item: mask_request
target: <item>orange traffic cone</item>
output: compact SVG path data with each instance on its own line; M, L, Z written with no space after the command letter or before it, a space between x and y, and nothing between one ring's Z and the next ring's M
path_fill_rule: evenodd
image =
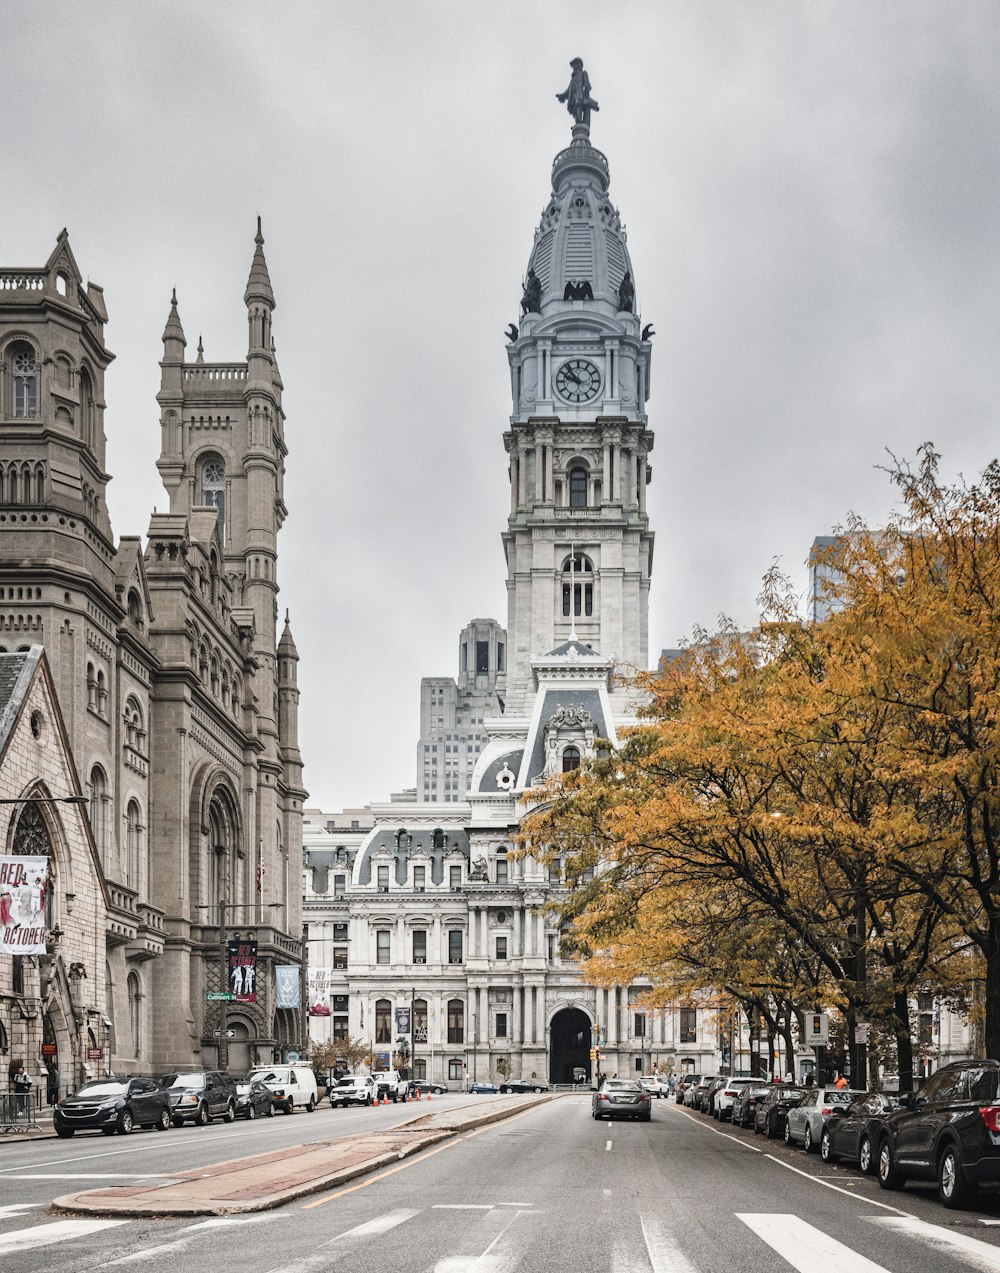
M432 1098L432 1090L428 1088L427 1097L427 1098L429 1102Z
M419 1087L418 1087L416 1091L415 1099L419 1102L421 1098L421 1093Z
M380 1102L383 1106L389 1104L387 1094L383 1092L381 1102Z

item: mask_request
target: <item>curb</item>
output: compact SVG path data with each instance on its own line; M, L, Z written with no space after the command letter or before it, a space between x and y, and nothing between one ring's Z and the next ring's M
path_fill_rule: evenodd
M201 1202L192 1199L185 1204L155 1203L155 1190L140 1205L123 1198L120 1205L109 1206L106 1198L87 1200L94 1190L60 1196L51 1202L50 1210L62 1213L105 1217L160 1218L198 1216L227 1216L272 1210L298 1198L327 1190L362 1176L371 1174L422 1152L434 1145L480 1127L503 1121L559 1098L564 1093L551 1093L522 1104L502 1110L488 1111L456 1121L454 1125L431 1129L416 1142L352 1165L319 1175L310 1180L243 1203L207 1199ZM408 1128L413 1131L413 1123L438 1116L432 1113L385 1131L388 1138L393 1132ZM206 1171L227 1164L218 1163L207 1166ZM230 1163L245 1160L233 1159Z

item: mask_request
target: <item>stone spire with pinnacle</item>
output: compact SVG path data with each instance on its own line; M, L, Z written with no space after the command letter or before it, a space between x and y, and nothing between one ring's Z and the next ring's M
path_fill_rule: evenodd
M264 239L261 226L261 216L257 217L256 248L253 259L244 298L248 306L254 301L262 301L272 309L277 308L269 277L266 261L263 250Z
M164 361L183 360L183 351L186 346L186 340L179 316L176 289L173 288L168 317L162 337L164 348Z

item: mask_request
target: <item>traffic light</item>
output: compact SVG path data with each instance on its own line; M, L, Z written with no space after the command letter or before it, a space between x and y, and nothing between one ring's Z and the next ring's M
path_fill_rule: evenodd
M596 1047L592 1047L590 1050L590 1057L591 1061L598 1061L600 1058L600 1050Z

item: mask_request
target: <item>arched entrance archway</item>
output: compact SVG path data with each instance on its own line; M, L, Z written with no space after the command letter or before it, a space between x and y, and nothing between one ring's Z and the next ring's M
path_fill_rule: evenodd
M591 1074L591 1064L589 1055L591 1044L591 1021L585 1012L577 1008L565 1008L556 1013L550 1024L550 1060L549 1083L574 1083L573 1069L583 1067L589 1081Z

